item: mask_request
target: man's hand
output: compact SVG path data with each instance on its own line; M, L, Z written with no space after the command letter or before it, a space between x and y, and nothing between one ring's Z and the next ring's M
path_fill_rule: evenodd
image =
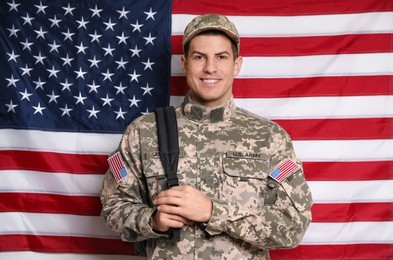
M181 216L162 213L161 212L157 210L152 217L153 225L153 230L161 232L165 232L169 230L171 228L181 228L186 225L190 224L190 221Z
M164 191L159 193L156 199L153 203L158 206L158 210L157 215L168 216L168 220L171 219L178 223L169 224L169 221L167 222L169 227L180 227L173 225L178 225L180 221L185 224L188 223L183 221L184 219L196 222L208 222L210 219L212 211L212 201L201 192L198 190L190 186L176 186Z

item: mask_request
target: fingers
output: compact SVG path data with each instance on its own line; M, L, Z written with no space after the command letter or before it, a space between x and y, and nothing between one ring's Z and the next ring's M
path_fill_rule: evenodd
M153 229L161 232L165 232L169 230L171 228L181 228L185 226L190 224L190 221L180 216L176 215L169 214L157 211L153 216Z
M153 203L156 205L161 205L165 204L172 205L180 206L182 202L187 200L191 198L192 199L196 196L192 195L194 194L196 190L190 186L175 186L170 189L163 191L159 193L156 199Z
M161 197L156 199L153 203L154 205L158 206L165 205L180 206L182 202L182 199L177 197L169 196L165 197Z
M179 215L181 214L181 210L180 207L176 206L173 206L168 204L165 204L158 206L157 209L159 212L174 215Z
M177 186L167 190L159 193L157 197L152 203L157 206L159 211L164 213L181 216L189 220L199 222L205 222L209 220L211 216L212 207L212 203L210 199L206 197L203 193L196 189L190 186Z
M184 194L177 188L179 187L175 187L170 189L159 193L157 197L153 202L154 205L158 206L163 205L167 205L180 206L184 198Z

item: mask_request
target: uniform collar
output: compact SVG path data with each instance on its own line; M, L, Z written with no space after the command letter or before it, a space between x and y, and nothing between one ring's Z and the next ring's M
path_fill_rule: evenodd
M189 93L185 97L182 105L185 116L190 119L194 121L201 122L209 122L214 123L228 120L232 114L235 108L234 103L233 96L221 106L216 107L212 108L207 107L196 104L195 102L191 100Z

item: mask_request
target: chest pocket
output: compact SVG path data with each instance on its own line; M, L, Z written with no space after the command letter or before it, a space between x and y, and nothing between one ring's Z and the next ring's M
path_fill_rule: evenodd
M222 176L222 190L220 193L222 199L236 203L239 203L244 206L249 207L257 207L264 204L264 196L266 184L266 180L268 175L267 170L267 166L264 160L260 160L241 158L223 158L222 167L223 171Z

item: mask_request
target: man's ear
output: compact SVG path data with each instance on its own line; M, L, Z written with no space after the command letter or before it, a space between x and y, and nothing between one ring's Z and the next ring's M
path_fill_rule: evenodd
M181 57L181 61L182 69L183 73L186 73L187 69L187 63L185 55L182 55Z
M237 76L239 73L240 72L243 61L242 56L238 56L235 60L234 69L234 76Z

